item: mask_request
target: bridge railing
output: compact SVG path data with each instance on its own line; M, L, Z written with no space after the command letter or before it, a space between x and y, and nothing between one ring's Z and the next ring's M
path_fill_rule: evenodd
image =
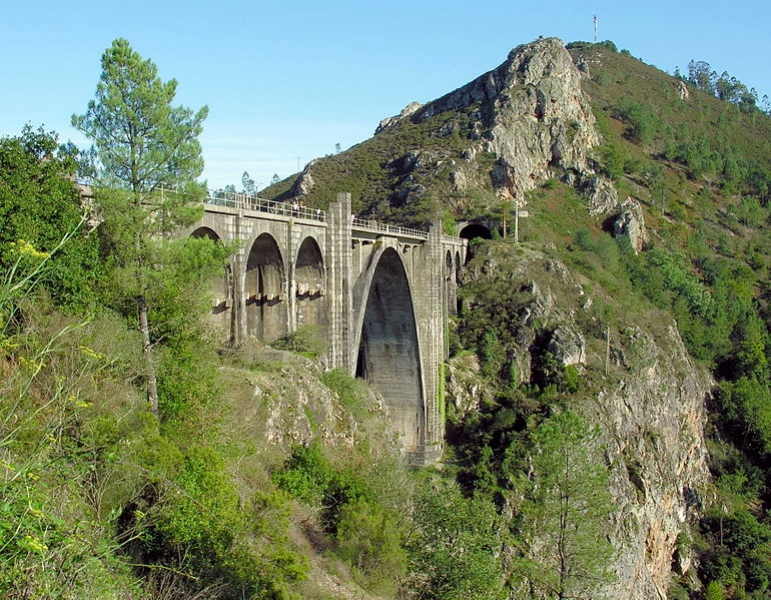
M326 222L326 212L320 209L310 208L296 202L278 202L253 195L215 190L207 190L207 195L204 202L208 204L262 212L296 218L300 218Z
M377 232L382 232L398 236L415 237L423 239L427 239L429 235L427 231L385 224L372 220L361 219L352 215L352 226L361 229Z

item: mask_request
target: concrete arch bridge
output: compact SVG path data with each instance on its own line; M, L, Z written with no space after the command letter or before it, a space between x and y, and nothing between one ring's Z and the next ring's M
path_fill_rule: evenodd
M210 317L235 344L249 335L269 343L307 325L318 326L328 343L327 366L342 369L366 380L381 393L411 464L426 465L440 458L443 442L442 363L445 357L447 316L455 311L458 273L466 258L468 240L443 235L437 225L429 231L412 230L359 219L352 216L350 194L339 194L327 212L232 193L227 197L208 197L202 221L184 233L226 241L242 240L241 250L232 257L227 273L215 283L215 300Z

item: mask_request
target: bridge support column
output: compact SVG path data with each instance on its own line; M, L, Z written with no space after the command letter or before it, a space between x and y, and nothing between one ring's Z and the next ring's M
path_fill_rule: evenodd
M410 462L417 466L423 466L437 462L441 457L443 449L444 431L444 386L440 379L443 375L444 343L443 270L444 260L441 239L441 226L436 222L431 229L428 238L420 250L420 259L412 265L413 269L411 276L421 351L422 370L425 388L425 431L423 435L423 449L410 458Z
M334 368L343 368L350 373L355 367L354 362L357 349L351 350L352 338L351 332L352 326L351 252L352 248L351 221L351 195L347 193L338 193L336 202L331 203L328 210L327 247L328 254L327 261L328 268L327 272L329 340L329 367Z
M246 284L246 254L250 249L241 247L232 259L233 284L232 297L233 305L231 319L230 344L237 347L246 339L247 329L245 296ZM234 215L231 239L237 240L244 239L243 222L243 210Z

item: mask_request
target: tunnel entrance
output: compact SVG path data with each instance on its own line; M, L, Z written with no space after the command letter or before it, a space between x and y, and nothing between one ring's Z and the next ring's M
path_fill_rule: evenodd
M405 450L411 451L419 448L424 427L424 405L415 314L406 273L398 253L389 247L383 253L376 267L367 298L357 359L356 376L366 380L381 393L389 412L390 419L399 434Z
M471 240L475 238L491 239L492 235L490 229L483 225L478 223L470 223L463 228L460 232L459 237Z
M467 225L460 231L459 236L470 241L479 238L488 240L492 238L491 230L487 227L478 223L471 223ZM473 245L469 242L466 255L466 264L473 258Z

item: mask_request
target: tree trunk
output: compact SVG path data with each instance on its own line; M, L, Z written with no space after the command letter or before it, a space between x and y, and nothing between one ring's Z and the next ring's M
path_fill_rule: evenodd
M157 416L159 408L158 403L157 380L153 360L148 315L148 308L146 300L144 296L140 296L138 300L139 321L143 342L143 352L146 364L147 396L152 412Z

